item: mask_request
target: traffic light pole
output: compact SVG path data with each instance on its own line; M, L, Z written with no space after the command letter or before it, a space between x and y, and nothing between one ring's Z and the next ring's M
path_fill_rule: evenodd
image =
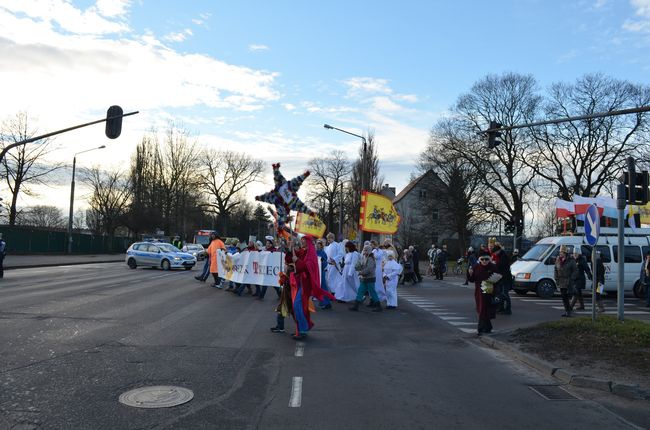
M618 232L618 268L617 291L617 314L619 322L624 320L624 247L624 225L625 221L624 216L624 210L626 205L625 192L625 185L621 183L617 185ZM633 188L635 187L630 187L631 199L634 193Z
M525 128L543 125L556 124L567 122L613 116L614 116L646 112L650 111L650 106L641 106L641 107L619 110L605 112L558 119L542 121L530 123L508 126L503 126L491 120L490 128L482 132L490 135L490 133L497 133L501 131L514 130L514 129Z

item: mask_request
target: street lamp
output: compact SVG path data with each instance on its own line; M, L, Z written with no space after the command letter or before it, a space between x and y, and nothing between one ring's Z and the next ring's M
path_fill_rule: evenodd
M73 240L72 236L73 214L74 195L75 185L76 156L83 153L89 152L94 150L103 149L107 146L102 145L101 146L82 151L75 153L73 159L72 174L71 189L70 204L68 226L68 254L72 254L72 246Z
M361 193L365 189L366 163L367 141L365 137L330 125L325 123L323 128L336 130L359 138L362 140L363 146L362 150L361 169ZM362 232L359 228L357 235L359 241L359 245L362 245ZM342 230L341 226L340 228L341 232Z

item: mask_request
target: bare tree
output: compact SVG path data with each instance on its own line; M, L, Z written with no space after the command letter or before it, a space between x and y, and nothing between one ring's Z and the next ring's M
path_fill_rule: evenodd
M364 146L360 147L358 159L353 162L349 185L345 191L347 198L344 204L345 208L345 212L349 215L346 220L346 224L353 230L356 231L359 220L361 197L361 191L380 192L385 178L380 173L378 156L377 153L374 132L368 131L367 135L364 158Z
M220 226L224 235L228 234L228 224L229 216L237 206L241 204L244 199L243 193L247 186L259 180L264 165L262 161L245 154L232 151L207 150L204 154L202 159L203 165L201 186L207 196L204 206L208 211L218 215Z
M537 192L544 197L556 196L569 201L573 195L587 196L599 194L604 187L616 180L627 157L635 152L645 140L644 130L648 124L648 113L641 113L634 115L624 115L569 122L534 129L535 156L528 159L536 174L545 179L547 185ZM573 84L557 83L551 86L545 113L548 118L566 118L647 105L650 103L650 88L606 77L600 74L590 74L580 78Z
M18 196L22 193L29 196L36 196L30 185L44 185L47 175L62 167L61 163L49 164L44 164L44 158L52 149L51 140L45 139L39 141L15 147L7 152L1 163L5 179L11 194L11 202L9 206L9 225L15 225L16 221ZM30 138L36 133L29 126L29 119L27 113L21 112L14 117L3 122L0 137L2 147Z
M500 76L489 75L474 84L469 93L461 96L452 110L452 117L446 125L445 138L440 141L441 149L453 156L463 160L477 170L485 190L484 210L501 218L506 221L513 219L523 220L526 207L525 199L535 178L534 169L531 168L529 160L533 153L530 142L530 131L525 129L505 131L503 143L492 150L488 149L486 139L479 132L489 127L490 121L496 121L507 126L521 123L532 122L538 114L542 99L537 93L537 85L533 76L507 73ZM517 227L517 237L523 236L523 228Z
M89 221L89 226L98 228L109 237L109 247L114 237L116 229L121 226L126 224L126 217L128 210L132 193L127 175L120 171L114 171L108 172L102 170L97 166L88 170L83 173L82 181L91 189L91 196L89 203L91 211L87 213L87 221Z
M49 228L63 228L65 225L65 221L63 211L58 207L47 205L38 205L26 208L25 208L16 219L16 224L36 227Z
M309 161L309 166L311 174L309 178L309 189L308 198L314 207L318 208L318 212L325 221L329 231L335 231L335 224L338 224L337 215L343 215L340 213L343 201L344 185L348 180L350 172L350 163L342 151L334 151L329 157L323 158L315 158Z

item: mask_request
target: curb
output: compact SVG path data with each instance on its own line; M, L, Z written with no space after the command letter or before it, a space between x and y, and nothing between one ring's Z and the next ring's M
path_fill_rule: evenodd
M105 263L116 263L123 262L123 258L122 260L108 260L86 261L60 262L54 263L31 264L16 266L5 266L3 270L11 270L32 268L49 267L65 266L78 265L88 264Z
M491 337L482 336L478 338L480 342L492 348L506 352L513 357L543 374L554 378L566 384L584 388L589 388L607 392L630 399L639 400L650 400L650 390L644 389L636 385L623 384L616 382L571 373L570 370L557 367L550 363L530 354L524 352L504 342Z

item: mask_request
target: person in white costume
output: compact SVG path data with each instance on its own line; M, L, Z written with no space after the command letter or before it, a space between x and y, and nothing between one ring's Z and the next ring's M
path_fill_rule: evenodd
M384 287L382 267L385 260L385 254L384 250L379 247L377 241L371 241L371 245L373 249L373 254L375 258L376 266L375 271L376 275L375 286L375 290L380 302L386 301L386 291Z
M386 250L386 260L383 269L383 279L385 283L387 302L386 309L397 309L397 288L399 277L402 271L402 267L396 260L395 253L391 250Z
M355 244L349 241L345 243L346 252L343 270L343 282L344 286L343 293L341 300L347 302L353 302L356 298L357 293L360 283L357 271L356 272L355 267L360 255L357 251Z
M336 242L334 233L328 233L327 238L327 245L325 248L325 253L327 254L328 262L326 279L327 277L327 284L331 291L335 296L338 302L343 302L344 290L342 264L344 257L344 253L340 244Z

